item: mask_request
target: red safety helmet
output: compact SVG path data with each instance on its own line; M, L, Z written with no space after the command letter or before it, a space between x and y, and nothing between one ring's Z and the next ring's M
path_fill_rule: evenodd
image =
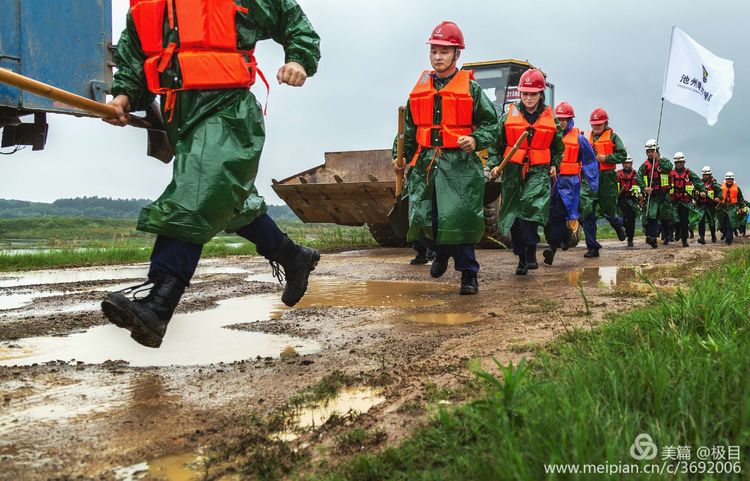
M539 69L529 69L522 74L519 82L518 89L521 92L531 92L531 93L544 91L546 84L544 75Z
M444 21L434 28L430 37L426 44L454 47L461 49L465 49L464 37L462 32L456 23L449 21Z
M597 108L591 113L590 118L590 125L599 125L608 122L609 118L607 112L602 108Z
M567 102L560 102L556 107L554 112L557 117L561 119L567 119L575 117L574 109L573 109L572 105Z

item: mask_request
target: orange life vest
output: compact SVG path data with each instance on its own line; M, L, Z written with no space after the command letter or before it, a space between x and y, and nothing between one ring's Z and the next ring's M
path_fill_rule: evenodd
M593 133L589 132L586 139L591 143L597 155L603 155L607 156L613 154L615 145L611 138L612 134L612 129L606 129L599 137L596 141L593 141ZM600 171L605 171L616 170L617 166L612 163L602 161L599 163Z
M166 94L165 111L173 110L174 92L180 90L248 88L254 84L258 70L253 50L241 50L237 49L236 15L249 13L247 9L238 5L232 0L130 0L130 11L143 49L147 57L143 66L149 91L156 94ZM162 87L160 76L174 62L180 67L181 83L172 87ZM165 27L178 32L179 44L172 42L165 46Z
M523 132L533 128L533 133L530 144L528 136L509 161L516 164L545 165L549 165L551 161L550 147L557 131L555 120L552 110L548 105L533 125L529 124L523 115L517 108L515 104L510 104L504 127L507 144L504 156L508 155Z
M631 196L633 186L636 185L636 171L632 169L629 173L626 173L624 169L617 171L617 179L619 186L620 192L624 191L626 192L625 196Z
M559 173L561 175L579 175L581 171L581 165L578 160L580 148L579 140L580 130L574 127L563 137L563 142L565 147Z
M723 182L721 186L723 194L723 202L726 204L737 204L739 201L739 188L735 182L731 187L727 186L726 182Z
M416 130L416 141L420 147L431 147L458 148L457 138L473 133L473 110L474 102L470 90L470 81L473 77L473 71L458 70L452 79L439 91L434 88L432 72L424 71L410 94L409 101L410 109ZM435 124L435 96L441 97L441 115L439 124ZM440 141L438 145L433 144L433 131L439 132Z

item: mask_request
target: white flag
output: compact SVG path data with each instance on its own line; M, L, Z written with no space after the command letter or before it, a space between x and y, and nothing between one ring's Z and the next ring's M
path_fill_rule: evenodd
M699 44L683 31L677 27L673 27L668 62L663 89L663 98L674 104L690 109L706 118L708 124L713 125L717 122L719 113L724 106L731 98L734 85L734 70L732 61L717 56Z

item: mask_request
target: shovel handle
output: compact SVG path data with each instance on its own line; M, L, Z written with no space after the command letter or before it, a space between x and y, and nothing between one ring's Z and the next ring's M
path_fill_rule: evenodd
M8 70L0 68L0 82L4 83L63 104L73 107L102 118L117 118L115 108L109 105L100 103L64 90L55 87ZM132 126L149 129L152 125L139 117L129 116L129 122Z
M497 178L502 172L518 149L519 149L522 142L528 137L529 133L528 131L524 131L520 136L515 143L512 148L504 158L500 165L496 167L497 173L493 175L493 179ZM494 174L495 169L491 170Z
M405 120L405 106L400 106L398 110L398 124L397 151L397 155L396 162L399 169L404 169L404 161L403 157L404 153L404 142ZM404 181L404 174L403 171L396 176L396 187L395 194L397 199L400 197L403 191Z

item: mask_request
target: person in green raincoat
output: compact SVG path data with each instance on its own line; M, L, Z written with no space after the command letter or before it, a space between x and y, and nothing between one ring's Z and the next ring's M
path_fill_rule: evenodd
M132 0L125 27L113 56L117 67L112 88L113 99L110 103L119 114L110 124L127 125L127 112L144 110L159 93L169 139L175 153L172 180L159 198L140 212L137 229L157 235L151 258L151 267L145 284L109 295L102 304L104 314L110 322L130 331L132 339L149 347L159 347L175 308L194 274L204 244L221 231L234 232L256 244L258 253L270 260L276 277L287 281L282 297L283 303L292 306L305 294L309 275L321 255L315 250L297 245L287 238L266 213L265 203L256 190L255 181L265 136L262 108L249 88L257 76L264 80L252 54L257 41L271 38L284 47L286 63L277 72L278 83L298 87L316 72L320 56L318 35L295 0L202 0L202 7L173 0Z
M618 188L616 166L626 160L627 152L622 141L609 125L608 113L602 108L597 108L590 114L590 123L592 131L588 133L587 139L596 152L600 168L599 185L596 196L593 200L593 212L588 216L583 218L582 224L585 236L587 251L584 255L585 258L594 258L599 257L599 250L602 246L597 240L597 215L605 218L611 225L620 241L625 240L627 236L622 219L617 212L617 200ZM590 189L584 189L582 193L585 197L591 194ZM588 200L583 204L589 204Z
M660 154L658 144L655 139L649 139L645 145L647 160L639 167L636 181L640 190L646 197L642 214L642 223L644 227L647 244L654 248L658 247L657 240L659 233L659 222L662 222L662 230L668 232L672 224L667 220L672 218L672 207L669 195L670 186L669 175L673 168L671 161Z
M637 174L632 167L632 159L629 154L622 164L623 168L617 172L618 192L618 213L623 217L623 225L625 229L627 237L627 244L630 248L634 245L633 241L635 230L636 219L640 211L640 206L639 204L641 197L640 189L637 184L636 179Z
M678 214L678 234L683 247L688 247L688 230L698 222L703 214L696 205L695 200L696 196L703 199L707 198L707 193L702 181L694 172L685 167L685 155L681 152L676 152L673 158L674 162L674 168L670 173L670 194Z
M504 234L510 232L513 251L518 258L517 275L526 275L531 270L539 268L536 256L537 246L540 241L538 227L548 224L551 196L551 176L555 176L561 162L564 149L562 128L551 107L544 104L545 76L539 69L529 69L521 75L518 87L521 94L521 101L510 105L508 111L500 119L497 157L488 160L492 178L496 178L501 175L501 204L498 223ZM529 132L529 136L521 144L504 169L500 172L499 158L507 156L524 132Z
M731 245L733 241L735 228L737 230L742 223L747 223L747 214L743 213L745 204L745 200L741 190L735 181L735 176L733 172L727 172L725 176L725 182L721 185L722 193L722 202L717 207L717 217L723 235L722 238L727 245Z
M469 295L478 293L477 275L479 267L473 247L484 235L483 201L485 180L482 162L476 151L488 148L495 141L497 118L494 106L474 80L470 71L459 70L456 64L465 45L463 35L456 23L446 21L436 26L427 42L430 46L429 56L433 71L424 71L409 96L405 114L404 155L411 168L406 186L409 203L409 218L408 241L420 240L435 250L436 255L430 271L432 277L439 278L446 272L450 257L454 259L455 270L461 272L460 294ZM398 163L394 161L394 168L399 172Z
M722 200L722 191L721 186L712 175L712 170L710 166L704 166L702 170L702 181L707 193L707 197L702 197L698 199L698 207L702 212L702 216L699 222L698 229L699 233L698 244L705 244L706 225L708 225L711 236L712 243L716 243L716 205Z

